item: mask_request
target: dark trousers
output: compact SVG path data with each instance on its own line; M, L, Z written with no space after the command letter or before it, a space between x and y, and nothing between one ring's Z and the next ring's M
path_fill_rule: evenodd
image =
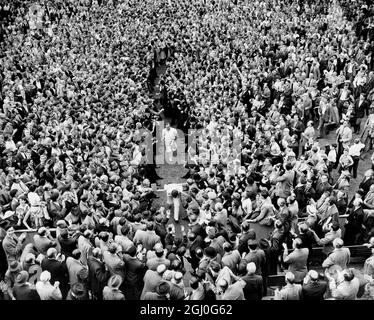
M352 172L353 178L357 178L357 171L360 158L359 156L352 156L353 161L353 165L350 168L350 169L351 174Z

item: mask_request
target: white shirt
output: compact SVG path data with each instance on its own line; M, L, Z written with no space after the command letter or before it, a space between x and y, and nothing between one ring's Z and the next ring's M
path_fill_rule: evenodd
M336 150L334 149L335 150L330 150L327 157L328 161L334 163L336 162L337 156Z
M246 214L252 213L252 203L251 199L248 198L242 201L242 207Z
M162 132L162 136L165 143L165 145L166 145L170 146L177 136L177 130L174 128L170 128L170 130L167 130L165 127Z
M349 155L352 156L360 156L361 149L362 150L365 146L366 145L360 142L358 143L356 143L350 146L349 151Z

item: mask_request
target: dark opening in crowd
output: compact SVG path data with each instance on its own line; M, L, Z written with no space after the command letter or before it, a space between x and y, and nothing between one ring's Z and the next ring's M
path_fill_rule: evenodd
M372 1L322 0L255 0L60 0L16 1L0 0L0 300L285 300L374 299L374 293L374 88L374 9ZM176 158L177 144L183 139L188 142L193 135L193 144L187 144L185 169L175 180L185 179L181 187L169 191L165 201L156 189L161 186L160 167L174 165L157 163L158 142L163 142L166 160ZM357 250L372 251L359 263L354 263L352 256ZM272 282L278 274L281 284L274 289ZM317 250L321 261L316 265Z

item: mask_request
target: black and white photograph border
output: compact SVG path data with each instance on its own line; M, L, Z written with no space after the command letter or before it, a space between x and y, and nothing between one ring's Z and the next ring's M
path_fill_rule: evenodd
M246 300L252 300L251 306L281 300L320 303L327 300L374 300L374 3L370 0L39 0L0 0L0 301L78 301L83 306L110 300L119 300L128 306L128 317L233 317L246 310Z

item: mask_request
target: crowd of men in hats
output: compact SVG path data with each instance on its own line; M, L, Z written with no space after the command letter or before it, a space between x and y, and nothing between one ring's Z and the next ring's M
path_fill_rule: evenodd
M363 156L371 149L374 136L374 50L373 2L363 0L274 1L150 0L64 0L16 1L0 0L0 281L0 299L16 300L260 300L269 295L268 277L283 271L286 285L271 294L277 300L374 299L374 155L370 157L372 164L352 197L351 182L357 179ZM159 183L156 163L149 158L150 141L159 139L157 127L165 117L171 119L171 125L191 135L199 132L187 151L183 190L172 190L166 203L156 207L156 194L150 184ZM362 266L355 268L350 264L350 245L366 245L373 253ZM323 247L324 261L319 268L311 268L312 247ZM173 128L167 125L167 135L173 134L167 156L173 158L172 140L177 137ZM272 231L267 237L259 236L253 227L259 225ZM330 137L332 132L336 143L322 147L319 139ZM345 226L340 225L340 215L347 215ZM17 230L37 230L27 234ZM232 142L240 140L240 148Z

